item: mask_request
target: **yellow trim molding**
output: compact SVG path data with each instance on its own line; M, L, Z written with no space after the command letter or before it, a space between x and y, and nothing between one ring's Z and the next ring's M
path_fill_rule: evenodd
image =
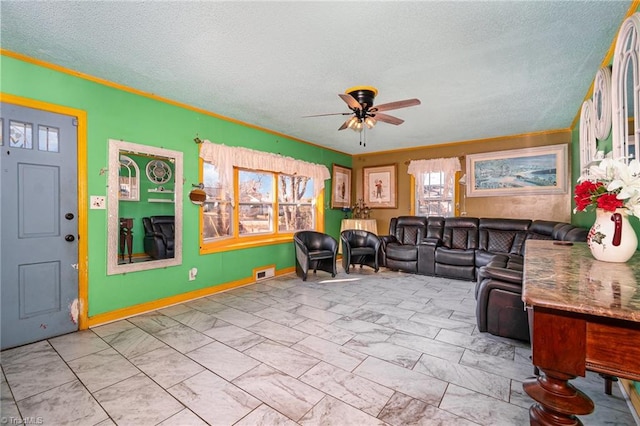
M256 282L253 276L211 287L201 289L164 298L116 310L92 316L88 319L88 326L93 327L120 320L144 313L164 308L181 303L212 295L218 293L252 284ZM290 267L275 271L275 276L281 276L295 272L295 267Z
M77 117L78 122L77 129L77 143L78 217L78 233L80 237L78 243L78 288L79 314L78 321L79 329L86 329L88 325L87 321L88 315L88 220L87 157L87 115L86 111L4 93L0 93L0 101L34 109Z
M0 54L9 57L50 69L120 90L186 109L223 120L229 122L268 133L279 137L283 137L291 140L349 156L349 154L329 148L320 146L316 144L282 133L218 114L213 112L175 101L110 81L66 68L61 66L27 56L25 55L0 48Z

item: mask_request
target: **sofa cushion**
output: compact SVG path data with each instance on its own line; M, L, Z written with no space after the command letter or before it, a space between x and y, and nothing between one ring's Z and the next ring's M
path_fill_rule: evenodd
M443 247L439 247L435 254L435 259L436 263L442 264L464 266L468 266L472 265L475 266L475 250L471 249L466 250L456 249L450 249Z
M393 243L387 245L386 250L386 255L387 259L391 259L403 261L416 261L417 259L418 248L414 245L410 245L398 244Z

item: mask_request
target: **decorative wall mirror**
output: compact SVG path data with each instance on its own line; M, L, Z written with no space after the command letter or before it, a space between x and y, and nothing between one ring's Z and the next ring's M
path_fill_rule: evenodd
M598 70L594 83L593 98L594 119L595 137L599 140L603 140L609 137L611 129L612 116L611 89L611 71L610 67L604 67Z
M595 156L596 148L596 140L594 116L594 106L592 100L589 99L583 103L581 110L579 134L580 140L580 162L581 176L587 174L590 163Z
M636 13L624 21L619 33L614 53L612 76L612 123L613 157L627 159L637 158L639 137L638 106L640 99L640 72L639 67L640 45L640 14ZM632 120L632 130L629 132L629 124ZM630 134L635 137L630 138Z
M108 215L107 262L107 274L111 275L178 265L182 264L182 216L183 152L109 139ZM146 171L146 176L140 174L141 169Z
M131 158L123 154L119 158L120 165L119 176L119 200L124 201L139 201L139 186L140 172L137 163Z

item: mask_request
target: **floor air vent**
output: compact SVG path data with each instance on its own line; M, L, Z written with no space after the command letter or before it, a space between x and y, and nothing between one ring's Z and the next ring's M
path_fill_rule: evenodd
M274 277L275 273L275 268L273 267L267 267L255 270L255 274L254 276L256 281L259 281Z

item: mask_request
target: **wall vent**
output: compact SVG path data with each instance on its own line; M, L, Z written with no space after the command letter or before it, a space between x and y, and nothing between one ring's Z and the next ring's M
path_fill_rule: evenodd
M256 281L259 281L274 277L275 275L275 268L273 267L263 267L265 268L261 268L254 270L254 276Z

